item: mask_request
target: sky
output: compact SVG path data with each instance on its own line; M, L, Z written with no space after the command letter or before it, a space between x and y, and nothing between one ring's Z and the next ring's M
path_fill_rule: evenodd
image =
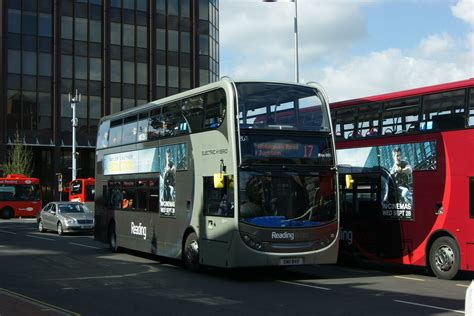
M323 86L332 102L455 81L474 78L474 0L297 0L299 67L300 82L316 81ZM295 81L294 3L282 0L275 2L264 2L260 0L219 0L220 75L230 77L235 80L253 79L287 81Z

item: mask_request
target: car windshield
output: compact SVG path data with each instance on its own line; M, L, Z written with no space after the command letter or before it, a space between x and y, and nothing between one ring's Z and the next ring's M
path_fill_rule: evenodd
M88 211L86 207L80 204L59 204L59 212L62 213L84 213Z

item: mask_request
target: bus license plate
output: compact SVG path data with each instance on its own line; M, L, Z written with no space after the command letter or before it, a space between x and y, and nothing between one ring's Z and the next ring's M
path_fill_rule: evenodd
M289 265L302 265L303 263L303 258L284 258L280 259L280 265L288 266Z

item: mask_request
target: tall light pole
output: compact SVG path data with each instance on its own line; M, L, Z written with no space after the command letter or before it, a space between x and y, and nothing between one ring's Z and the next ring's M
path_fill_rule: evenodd
M294 47L295 54L295 58L294 56L295 62L295 80L298 84L299 80L299 70L298 49L298 28L297 7L297 0L261 0L264 2L293 2L294 4L294 42L295 48Z
M71 105L72 111L72 121L71 119L72 127L72 181L76 180L77 171L76 162L76 128L78 125L78 120L76 116L76 103L80 103L81 99L81 94L78 94L78 90L76 88L75 94L73 97L70 92L69 95L69 101Z

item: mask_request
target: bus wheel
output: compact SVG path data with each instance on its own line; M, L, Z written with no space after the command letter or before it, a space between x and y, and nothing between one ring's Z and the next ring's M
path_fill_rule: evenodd
M185 242L183 254L183 258L184 264L187 269L191 271L196 272L200 270L199 255L199 247L198 238L196 234L194 233L190 233L187 237Z
M112 252L116 253L118 252L118 248L116 236L115 224L111 224L109 228L109 247L112 251Z
M45 231L42 220L39 220L38 223L38 231L42 233L43 232Z
M64 231L63 233L63 228L61 222L58 222L57 227L57 231L58 235L63 235Z
M439 278L448 280L453 279L458 275L460 267L460 252L458 247L454 239L450 237L445 236L435 240L430 249L429 257L430 267L434 274Z
M4 219L10 219L14 217L14 213L13 209L9 207L5 207L2 211L1 213L1 217Z

